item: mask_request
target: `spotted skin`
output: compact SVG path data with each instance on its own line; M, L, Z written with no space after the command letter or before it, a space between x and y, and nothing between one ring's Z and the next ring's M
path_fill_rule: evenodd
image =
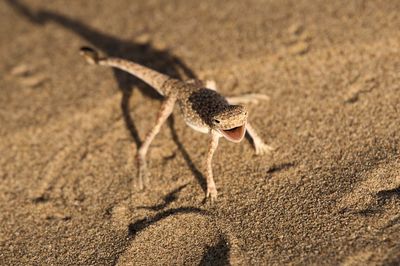
M214 201L217 197L217 191L213 176L212 165L212 158L218 146L219 138L224 136L228 141L239 142L242 140L246 130L252 139L257 154L264 154L273 150L271 147L265 144L252 127L247 121L248 112L244 106L240 105L241 101L245 103L249 101L249 96L231 98L231 101L218 93L215 86L215 82L205 82L198 80L181 81L160 73L141 65L120 58L104 57L100 57L97 51L91 48L83 47L80 52L87 62L92 64L117 68L125 71L135 76L150 85L159 93L165 97L153 128L148 132L141 146L138 150L136 157L138 181L137 183L140 189L144 188L144 182L147 178L148 174L146 157L149 146L166 120L171 114L175 105L178 105L185 121L190 127L198 131L209 135L208 150L205 165L207 186L206 197ZM250 96L250 100L258 100L267 96L254 94Z

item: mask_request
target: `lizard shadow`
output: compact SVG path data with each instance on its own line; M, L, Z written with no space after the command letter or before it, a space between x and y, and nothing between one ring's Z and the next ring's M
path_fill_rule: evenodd
M140 206L136 208L139 209L144 209L154 211L160 211L167 207L169 205L178 198L177 194L184 188L189 184L185 184L173 190L163 197L163 203L152 206Z
M200 266L217 265L231 265L229 258L229 254L230 250L227 240L222 236L220 236L220 238L217 244L213 246L209 246L203 256L202 259L199 264Z
M118 57L133 61L178 79L196 79L195 73L179 58L168 51L154 48L150 43L141 44L113 36L107 33L101 32L75 19L66 16L57 12L44 9L34 11L17 0L6 0L9 6L22 16L34 24L43 26L47 23L53 23L71 31L89 43L109 56ZM138 148L142 143L137 128L132 118L130 111L130 99L134 88L138 88L144 95L153 99L163 99L154 89L135 77L125 72L116 69L112 69L115 79L122 94L122 99L120 105L125 125ZM184 158L203 190L205 190L205 181L204 177L194 164L176 134L174 127L173 117L171 116L168 123L171 129L173 139Z
M199 208L193 207L182 207L178 208L175 208L159 212L153 216L140 219L134 222L129 224L128 229L128 235L129 239L134 239L138 233L144 230L154 224L160 222L160 221L169 217L177 215L192 214L196 214L204 216L212 216L212 214L205 210ZM218 242L212 246L207 246L199 265L230 265L229 257L230 249L229 244L225 237L221 235ZM118 260L118 256L116 261Z
M147 217L136 221L136 222L129 224L128 229L128 235L133 238L141 231L154 224L164 219L174 215L183 214L193 214L208 215L208 212L199 208L193 207L180 207L178 208L170 209L165 211L159 212L153 216L151 217Z
M157 223L165 219L176 215L195 214L205 216L207 216L211 214L207 211L196 207L192 207L182 207L159 211L157 207L157 211L159 212L151 216L146 217L142 219L137 220L133 222L129 223L127 233L128 241L123 244L121 249L117 252L115 254L112 259L113 262L112 265L117 265L120 258L128 248L131 242L139 233L152 225ZM170 193L174 193L175 189L174 191ZM159 207L162 209L163 207ZM179 190L180 188L176 189Z

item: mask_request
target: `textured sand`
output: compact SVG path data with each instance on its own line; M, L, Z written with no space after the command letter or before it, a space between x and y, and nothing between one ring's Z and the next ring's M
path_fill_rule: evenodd
M0 264L11 265L89 264L110 265L200 264L205 265L315 264L322 265L397 265L400 258L400 1L249 1L105 1L21 1L5 0L0 3ZM219 195L217 205L202 204L204 195L203 166L207 137L186 127L177 110L154 141L148 155L151 178L148 189L142 193L132 190L135 173L134 152L155 118L161 100L149 87L118 71L86 65L77 53L82 44L94 46L108 54L131 59L176 77L214 79L223 95L232 95L252 92L267 94L271 100L256 105L250 103L250 119L265 140L277 149L272 156L256 157L248 140L239 145L222 141L215 156L214 169Z

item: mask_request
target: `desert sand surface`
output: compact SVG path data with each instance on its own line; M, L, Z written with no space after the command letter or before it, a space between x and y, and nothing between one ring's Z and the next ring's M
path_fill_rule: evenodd
M400 1L146 1L88 1L2 0L0 7L0 265L352 265L400 265ZM204 161L207 150L207 136L187 128L177 108L151 145L148 156L151 177L145 192L134 189L136 169L134 161L136 149L155 121L161 98L147 85L120 71L88 65L79 55L79 47L91 45L106 54L129 59L181 79L196 78L215 81L221 94L233 96L245 93L260 93L268 95L269 101L248 104L249 118L261 137L276 150L269 155L256 156L248 139L237 145L222 139L212 162L219 196L214 205L205 201Z

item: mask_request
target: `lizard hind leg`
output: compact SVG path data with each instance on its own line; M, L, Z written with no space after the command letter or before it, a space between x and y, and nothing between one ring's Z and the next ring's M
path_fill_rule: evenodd
M174 105L176 100L175 97L169 97L164 100L158 114L158 116L155 124L151 130L147 134L143 143L139 149L136 156L136 160L138 172L137 171L138 185L139 189L142 190L147 182L149 174L147 168L147 164L146 157L148 149L155 136L159 133L161 127L168 117L169 117L173 110Z

